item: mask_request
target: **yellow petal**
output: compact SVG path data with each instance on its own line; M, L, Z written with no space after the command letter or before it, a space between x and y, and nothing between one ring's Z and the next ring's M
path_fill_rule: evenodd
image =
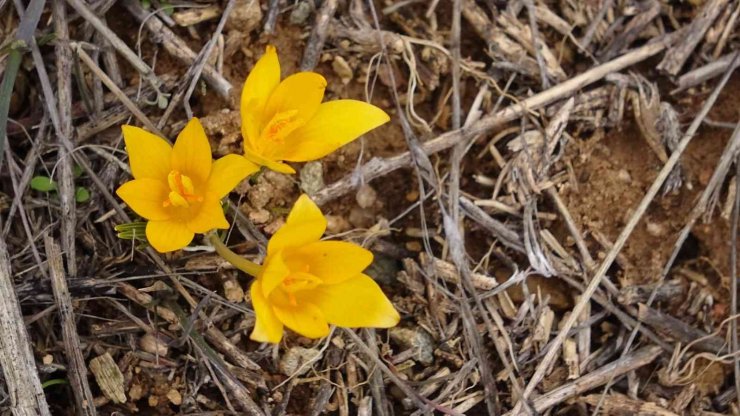
M265 54L259 59L245 81L241 96L241 103L242 133L244 137L245 148L250 140L253 144L258 139L260 129L263 127L260 125L265 106L273 90L277 87L280 82L280 66L276 50L272 45L267 46Z
M261 270L260 276L256 279L261 281L262 294L265 298L269 298L273 290L282 283L285 278L290 274L290 270L284 261L282 253L278 251L267 256Z
M166 220L170 218L169 212L164 208L163 203L168 197L169 188L161 181L149 178L143 178L126 182L116 190L117 195L135 212L140 216L146 219L155 221Z
M290 166L284 163L266 158L251 150L245 147L244 152L244 157L249 161L260 166L264 166L273 171L280 173L290 174L294 174L295 170Z
M133 177L137 179L149 178L160 180L166 180L167 176L171 169L171 158L172 148L167 141L138 127L127 125L123 125L122 130L124 139Z
M303 294L298 302L309 302L319 308L328 322L337 326L355 328L361 327L386 328L395 326L400 320L399 314L374 280L367 275L361 274L355 277L346 280L338 284L330 285L323 285Z
M273 309L278 319L286 326L295 332L305 337L312 338L322 338L329 334L329 328L327 322L319 308L306 302L293 307L279 307L275 306Z
M220 199L214 196L209 194L204 199L197 214L192 218L188 219L186 223L189 230L194 233L203 233L215 229L225 229L229 228L229 224L225 217L223 209L220 203Z
M381 109L365 102L353 100L337 100L321 104L316 114L308 122L291 133L285 141L286 145L276 157L282 160L293 161L308 161L320 158L332 152L342 146L354 140L363 134L389 121L389 116Z
M165 220L167 221L148 221L146 228L146 233L147 239L153 248L159 252L163 253L177 250L189 245L195 234L188 229L187 225L183 222Z
M318 207L307 195L303 194L297 200L288 216L285 224L273 235L268 244L268 255L287 248L299 247L319 240L325 231L327 223L325 218Z
M213 163L208 181L207 190L219 199L223 198L228 194L245 178L259 170L258 166L241 156L233 154L230 154L220 158Z
M201 124L197 118L192 118L180 133L174 145L172 156L172 169L180 172L180 173L189 177L196 183L196 186L203 186L206 182L210 174L212 162L211 147L205 132Z
M268 303L265 297L263 297L261 285L259 280L255 280L251 286L250 291L253 308L256 316L256 320L255 325L249 339L259 342L266 342L277 343L281 340L283 332L283 324L277 317L273 311L272 307Z
M322 100L327 83L324 77L317 73L311 72L299 72L287 77L275 88L267 102L263 115L262 124L264 126L271 120L273 116L279 113L293 110L297 111L295 118L300 119L306 122L312 118L317 111Z
M290 254L285 256L285 260L291 270L303 270L321 279L324 284L335 284L359 274L369 266L373 259L373 253L353 243L337 241L318 241L304 246L290 252Z

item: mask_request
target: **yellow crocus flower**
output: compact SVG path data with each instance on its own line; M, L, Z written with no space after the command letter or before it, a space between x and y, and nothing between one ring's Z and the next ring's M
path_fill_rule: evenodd
M151 246L160 252L169 252L185 247L192 241L195 233L204 233L213 229L224 229L230 227L219 202L242 180L259 168L239 155L227 155L213 162L209 141L198 118L193 118L179 134L173 147L164 139L137 127L126 125L122 126L123 135L129 157L129 162L134 179L125 183L117 189L116 193L133 211L147 220L146 236Z
M389 116L381 109L365 102L345 99L321 103L327 83L324 77L315 72L299 72L281 80L280 64L274 46L268 46L265 53L258 61L246 79L241 97L242 134L244 138L244 152L247 160L281 173L295 173L294 169L281 161L305 162L321 158L365 133L389 121Z
M252 263L230 251L217 237L212 236L211 240L219 253L237 267L256 277L249 290L256 317L256 323L250 338L255 341L277 343L282 339L284 325L302 336L310 338L321 338L329 334L329 324L345 327L356 328L362 327L387 328L395 326L400 320L399 314L374 280L362 273L373 261L373 253L353 243L337 241L319 241L326 229L327 221L315 203L307 195L301 195L288 216L285 224L273 235L268 244L266 257L262 266Z

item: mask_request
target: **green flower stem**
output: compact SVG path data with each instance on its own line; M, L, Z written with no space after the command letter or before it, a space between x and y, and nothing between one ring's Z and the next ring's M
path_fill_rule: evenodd
M209 236L209 240L216 250L218 254L230 263L237 268L254 277L258 276L261 270L261 266L238 255L228 248L221 240L215 232Z

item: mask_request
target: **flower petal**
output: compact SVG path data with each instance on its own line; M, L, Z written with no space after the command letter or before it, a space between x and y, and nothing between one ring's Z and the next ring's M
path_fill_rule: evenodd
M282 256L282 252L279 251L267 256L263 264L260 275L257 280L261 280L262 293L265 298L269 297L274 289L281 284L286 277L290 274L290 270L284 261Z
M319 278L326 284L336 284L359 274L369 266L373 259L373 253L358 245L340 241L318 241L299 248L286 255L285 260L291 270L303 270Z
M188 229L187 225L183 222L166 220L167 221L148 221L146 228L146 233L147 239L153 248L161 253L173 251L180 249L190 244L195 234Z
M197 214L193 217L187 220L186 224L189 230L194 233L203 233L215 229L229 229L229 224L225 217L223 209L220 202L220 198L216 198L214 195L208 194L204 199Z
M262 125L265 126L272 118L276 114L287 111L297 110L296 118L306 122L312 118L317 111L322 101L327 83L324 77L317 73L313 72L299 72L285 78L273 91L268 100L263 114Z
M400 320L399 314L374 280L366 275L361 274L337 284L331 285L322 285L312 290L302 293L299 302L308 302L318 307L328 322L337 326L355 328L360 327L387 328L395 326Z
M276 157L282 160L293 161L308 161L320 158L332 152L342 146L354 140L363 134L389 121L389 116L380 108L365 102L353 100L337 100L320 104L319 109L311 120L291 133L285 141L286 145Z
M256 318L255 325L249 339L259 342L266 342L277 343L281 340L283 332L283 324L277 317L263 295L260 281L257 279L252 284L250 290L251 299Z
M165 140L140 128L128 125L123 125L122 130L133 178L139 179L148 178L166 181L167 176L171 169L170 165L171 161L172 146Z
M240 155L230 154L220 158L213 163L208 181L207 190L219 199L223 198L227 195L245 178L258 171L259 167Z
M329 334L329 328L327 322L319 308L309 303L304 303L291 307L279 307L275 306L273 309L279 320L286 326L295 332L305 337L312 338L322 338Z
M172 156L172 169L190 177L196 183L196 188L205 184L210 174L212 162L211 147L207 136L200 122L197 118L192 118L180 133L174 145Z
M245 147L244 150L244 156L247 160L260 166L264 166L271 170L279 173L292 174L296 173L294 169L290 166L284 163L276 161L271 160L260 155Z
M169 188L162 181L149 178L142 178L129 181L120 186L116 191L117 195L135 212L140 216L146 219L158 221L170 219L170 213L164 208L163 203L168 197Z
M299 247L319 240L325 231L327 222L317 205L306 195L302 194L295 203L288 216L285 224L273 235L268 244L268 255L286 248Z
M273 46L268 45L265 54L259 59L246 79L241 96L241 103L242 133L244 137L245 149L249 142L254 143L259 137L259 133L262 127L261 122L265 106L273 90L277 87L280 82L280 66L276 50Z

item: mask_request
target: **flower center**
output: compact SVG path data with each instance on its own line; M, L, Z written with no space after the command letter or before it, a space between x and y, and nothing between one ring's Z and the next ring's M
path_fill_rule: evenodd
M263 130L262 133L263 138L271 142L271 144L279 144L283 143L286 137L292 132L303 124L303 120L297 117L298 112L297 109L276 113L267 124Z
M191 202L202 202L203 198L195 194L193 182L188 176L184 175L178 171L174 170L168 174L168 183L170 190L168 197L163 203L163 207L181 207L185 208L189 207Z
M315 288L323 283L321 279L307 272L309 268L307 264L303 271L293 272L282 281L281 286L282 289L285 293L291 305L296 306L297 302L295 294L300 291L309 290Z

